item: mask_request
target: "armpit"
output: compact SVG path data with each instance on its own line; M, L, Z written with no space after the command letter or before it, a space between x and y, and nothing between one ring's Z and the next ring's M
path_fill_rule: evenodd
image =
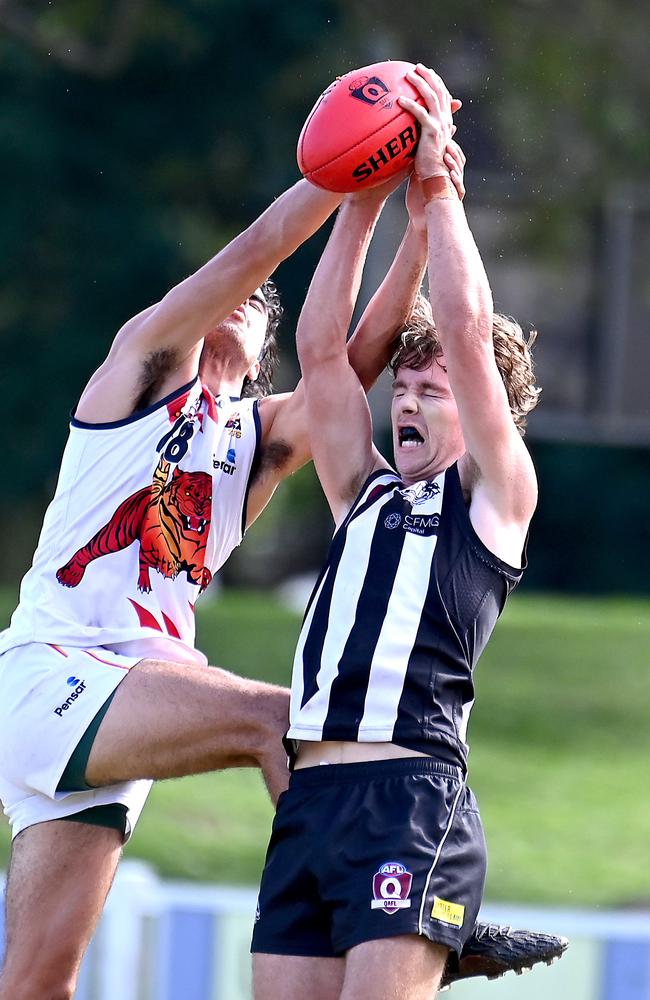
M262 449L260 461L257 471L256 476L260 476L269 471L280 471L290 464L294 454L294 448L286 442L282 441L273 441L268 444Z
M138 395L133 409L134 413L144 409L155 401L157 392L170 371L178 364L178 352L173 348L163 348L151 353L143 360L138 386Z
M466 452L458 462L458 469L464 500L468 505L480 477L480 471L479 467L473 458Z

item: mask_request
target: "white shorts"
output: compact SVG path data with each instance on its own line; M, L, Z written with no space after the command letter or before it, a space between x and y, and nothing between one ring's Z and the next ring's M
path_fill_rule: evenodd
M57 787L73 752L99 710L125 677L129 669L142 658L117 654L102 647L89 649L30 642L0 654L0 797L14 836L31 825L72 815L90 807L118 803L127 806L126 840L130 836L152 784L149 780L130 781L81 792L58 792Z

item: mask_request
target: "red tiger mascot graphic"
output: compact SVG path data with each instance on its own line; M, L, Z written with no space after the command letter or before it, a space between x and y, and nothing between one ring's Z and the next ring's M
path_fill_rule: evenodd
M136 541L140 542L138 589L146 593L151 592L150 570L155 569L165 577L173 579L182 571L186 571L188 581L199 586L201 593L211 581L211 573L204 565L206 544L211 521L212 479L206 472L184 472L176 466L168 483L170 463L161 458L151 485L143 488L123 501L107 524L103 527L56 572L57 579L63 586L74 587L79 584L89 563L97 558L122 550Z

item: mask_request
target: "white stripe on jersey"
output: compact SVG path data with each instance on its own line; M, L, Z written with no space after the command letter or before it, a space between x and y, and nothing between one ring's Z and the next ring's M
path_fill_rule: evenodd
M321 665L316 678L318 690L300 711L300 702L303 688L302 654L306 637L309 633L314 610L317 604L317 597L312 603L309 620L303 625L294 663L292 686L296 693L296 701L291 703L296 715L300 712L300 728L316 730L320 736L328 713L331 685L338 673L340 660L350 633L354 625L357 608L368 566L371 545L377 521L371 518L355 523L355 546L345 546L336 574L329 613L327 631L321 654ZM322 581L318 597L331 571L331 567ZM367 491L355 509L359 508L367 495ZM371 489L378 484L374 480Z
M302 657L304 645L310 630L316 607L321 593L329 574L329 570L324 575L316 592L313 596L299 636L295 654L292 675L290 707L290 727L294 722L294 718L300 711L300 707L303 691Z
M429 572L438 538L437 534L424 538L409 534L405 539L400 561L394 581L388 609L373 656L363 715L358 732L358 741L391 740L407 670L408 662L400 662L405 646L410 648L414 646L429 585ZM444 474L440 479L440 507L444 489Z

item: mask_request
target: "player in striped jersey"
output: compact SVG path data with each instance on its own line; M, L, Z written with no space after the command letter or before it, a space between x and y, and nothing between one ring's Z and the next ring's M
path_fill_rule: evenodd
M537 400L527 344L518 325L493 315L490 288L459 199L459 169L446 152L453 130L450 94L433 72L420 66L412 78L427 106L404 101L423 127L409 199L412 219L419 217L428 238L429 276L435 328L430 317L403 337L394 359L392 418L396 473L374 447L367 398L346 354L346 337L378 208L370 196L347 199L319 265L302 312L297 336L315 464L336 523L334 538L305 615L294 663L288 740L295 760L289 789L280 800L262 881L253 943L255 1000L432 999L451 955L456 962L474 926L482 896L486 858L477 802L466 784L467 724L473 700L472 672L508 596L523 574L527 533L537 494L534 470L518 428Z

